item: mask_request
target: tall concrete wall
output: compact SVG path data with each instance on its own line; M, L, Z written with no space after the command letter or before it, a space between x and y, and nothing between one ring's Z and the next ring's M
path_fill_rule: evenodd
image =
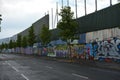
M107 29L96 31L86 33L86 43L92 42L96 40L99 41L105 40L115 37L120 38L120 29L118 28L110 28L112 29Z
M5 43L9 43L10 39L11 38L3 38L5 39L0 39L0 44Z
M43 25L45 24L48 28L49 26L49 15L46 15L31 25L32 26L33 26L35 33L35 35L39 35ZM29 33L30 26L29 28L25 30L20 33L18 33L22 36L27 36Z
M33 25L36 37L37 36L38 37L42 28L43 24L45 24L48 28L49 26L49 15L45 15L45 16L33 23L31 26ZM30 27L21 32L12 36L12 37L1 39L0 40L0 44L2 44L2 42L5 43L9 43L10 40L16 41L17 39L17 35L20 34L22 36L28 36Z
M114 5L101 10L87 15L79 18L77 19L79 26L79 33L83 33L95 31L100 30L107 29L111 28L120 27L120 3L115 5Z

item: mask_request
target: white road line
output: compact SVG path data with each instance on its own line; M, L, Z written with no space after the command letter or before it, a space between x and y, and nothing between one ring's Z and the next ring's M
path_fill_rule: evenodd
M8 63L2 63L4 65Z
M53 67L47 66L45 66L46 68L53 69Z
M10 66L17 72L18 72L20 71L13 66Z
M6 64L8 61L5 61Z
M13 66L9 63L6 63L10 66Z
M20 75L27 80L30 80L23 74Z
M12 66L10 63L6 62L9 66Z
M19 70L6 61L5 63L6 63L10 66L17 72L19 72ZM26 79L24 80L30 80L23 74L20 75L24 78Z
M84 76L78 74L72 73L73 76L79 77L84 79L88 79L88 77Z
M11 63L5 62L10 66L17 72L19 72L19 70L10 64Z

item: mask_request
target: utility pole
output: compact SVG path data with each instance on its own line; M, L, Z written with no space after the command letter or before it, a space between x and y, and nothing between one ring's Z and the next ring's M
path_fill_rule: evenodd
M118 0L118 3L120 3L120 0Z
M54 22L53 25L55 29L58 22L58 2L56 2L56 10Z
M0 26L1 24L2 18L1 17L2 15L0 13ZM0 33L1 31L1 25L0 27Z
M69 6L69 0L67 0L67 6Z
M61 0L62 6L62 10L63 8L63 0Z
M86 4L86 0L84 0L85 11L85 15L87 15Z
M49 14L49 11L47 11L47 14Z
M110 6L112 6L112 0L110 0Z
M58 22L58 2L56 2L56 10L57 20L57 24Z
M95 0L95 11L97 11L97 0Z
M77 18L77 0L75 0L75 6L76 16L76 20Z
M54 26L53 25L53 8L51 8L51 12L52 24L52 30Z
M1 17L2 15L0 13L0 23L1 25L2 18Z

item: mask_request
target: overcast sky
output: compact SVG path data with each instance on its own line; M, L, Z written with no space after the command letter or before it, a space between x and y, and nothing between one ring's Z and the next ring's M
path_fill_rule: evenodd
M60 12L61 4L61 0L0 0L0 14L2 14L2 24L0 25L2 28L1 32L0 33L0 39L10 37L17 34L18 33L24 30L32 25L32 23L36 22L36 21L41 18L46 14L44 13L48 13L48 10L50 14L51 12L51 8L55 9L54 10L54 14L55 14L56 4L57 1L58 3L58 7ZM87 2L87 14L91 13L95 11L95 3L94 5L95 1L93 0L86 0ZM84 0L77 0L78 2L78 17L84 16ZM98 10L102 9L109 6L110 4L109 0L98 0ZM68 0L70 1L69 4L72 8L72 12L73 10L75 13L74 1L76 0ZM64 2L64 6L67 5L67 0L63 0ZM117 3L117 0L112 0L112 3L115 4Z

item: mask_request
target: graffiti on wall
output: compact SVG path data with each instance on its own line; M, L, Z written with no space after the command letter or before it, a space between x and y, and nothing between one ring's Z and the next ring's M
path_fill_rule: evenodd
M120 39L115 37L111 39L108 39L100 41L95 41L95 40L92 42L84 44L78 44L64 45L60 45L48 47L36 48L29 47L25 48L20 48L10 49L5 52L11 52L9 53L13 52L16 53L20 53L20 52L24 54L36 54L42 56L60 57L68 57L83 59L87 59L92 60L96 59L100 60L100 58L109 59L107 58L116 60L118 59L120 63ZM4 49L3 51L5 51Z
M85 59L91 59L89 60L93 59L92 60L97 57L101 57L101 56L105 58L117 58L115 57L120 58L120 39L113 37L115 38L101 41L94 41L90 43L88 43L84 45L79 45L81 44L77 45L71 45L71 57L73 57Z
M101 56L99 55L108 56L119 56L120 54L120 39L116 38L112 38L114 39L109 40L111 39L107 40L106 40L95 42L90 43L92 44L93 52L92 54L94 54L94 56Z
M81 44L77 45L70 45L70 50L72 59L73 58L85 58L85 52L86 54L85 49L85 45L79 45Z
M54 49L54 51L56 55L56 57L68 57L69 56L68 47L67 45L57 45Z
M47 47L47 49L48 55L46 56L55 57L56 55L54 52L54 47Z

